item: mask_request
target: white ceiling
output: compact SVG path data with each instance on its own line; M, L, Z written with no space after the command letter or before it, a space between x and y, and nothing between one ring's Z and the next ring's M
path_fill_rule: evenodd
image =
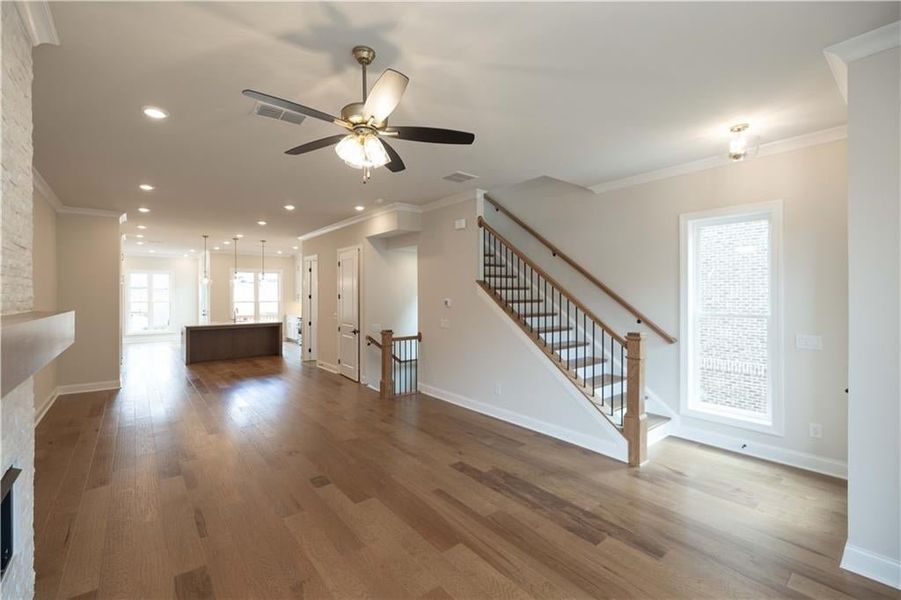
M297 236L354 214L353 205L375 206L378 200L419 204L476 186L490 190L545 174L585 186L722 153L729 124L749 119L764 143L845 123L845 106L821 52L824 47L899 19L899 3L766 3L440 4L192 3L52 3L61 46L39 46L35 52L35 165L65 204L128 212L127 234L140 222L148 224L147 237L162 252L198 247L204 231L219 241L241 231L248 241L266 237L272 250L289 251ZM361 42L376 49L375 75L390 66L407 74L412 81L391 123L458 128L477 133L473 147L395 142L408 170L398 175L379 169L367 185L328 148L295 158L282 152L301 143L341 132L336 126L309 119L299 126L250 115L254 103L239 93L249 86L335 114L360 94L360 72L348 52ZM151 122L140 113L142 105L163 106L172 116L164 122ZM457 169L481 176L461 185L440 179ZM136 189L142 181L158 188L149 194ZM153 210L146 216L135 212L144 203ZM292 214L281 209L286 202L298 206Z

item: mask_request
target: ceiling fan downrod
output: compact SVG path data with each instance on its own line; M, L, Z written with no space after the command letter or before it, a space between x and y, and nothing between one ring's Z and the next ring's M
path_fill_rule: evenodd
M361 65L362 71L362 102L365 103L368 96L367 73L367 66L374 61L376 54L374 50L367 46L360 45L354 47L352 50L352 54L357 61Z

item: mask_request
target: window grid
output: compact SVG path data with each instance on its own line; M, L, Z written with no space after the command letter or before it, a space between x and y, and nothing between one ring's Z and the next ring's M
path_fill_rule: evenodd
M256 272L239 270L232 281L232 315L237 322L263 321L277 321L280 317L280 291L281 277L279 272L267 272L263 274Z

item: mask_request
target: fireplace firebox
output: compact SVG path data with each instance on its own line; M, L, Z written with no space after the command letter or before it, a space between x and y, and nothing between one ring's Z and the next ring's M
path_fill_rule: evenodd
M2 504L0 504L0 580L5 574L13 555L15 531L14 532L13 515L14 508L13 501L14 497L13 488L15 482L21 472L18 468L10 467L4 474L0 483L0 490L2 497Z

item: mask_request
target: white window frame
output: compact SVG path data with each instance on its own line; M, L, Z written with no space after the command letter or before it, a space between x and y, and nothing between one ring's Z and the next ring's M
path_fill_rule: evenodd
M265 274L278 274L278 317L275 321L282 321L284 318L284 310L285 306L284 297L284 277L282 269L266 269ZM260 302L259 297L259 285L261 272L255 269L238 267L237 272L247 273L254 272L254 321L258 322L260 318L259 306ZM235 307L234 290L234 270L230 279L229 294L230 292L230 319L234 314Z
M173 333L172 319L174 284L174 275L173 271L165 270L131 269L126 272L125 285L125 309L124 313L125 321L125 335L130 337L133 336L149 336ZM152 322L153 302L153 293L152 276L156 274L166 274L169 278L169 320L165 329L160 329L141 331L131 331L129 318L131 305L131 274L144 274L148 275L148 311L150 322Z
M689 213L680 215L680 259L681 316L680 323L681 356L680 375L680 411L682 415L751 430L780 436L784 436L783 349L783 307L782 222L783 204L781 200L767 202L746 204ZM697 225L714 222L725 223L766 217L770 222L770 302L771 314L768 339L769 411L766 419L753 418L726 408L714 410L700 407L693 400L694 373L693 356L694 337L693 290L695 278L694 251L694 235Z

